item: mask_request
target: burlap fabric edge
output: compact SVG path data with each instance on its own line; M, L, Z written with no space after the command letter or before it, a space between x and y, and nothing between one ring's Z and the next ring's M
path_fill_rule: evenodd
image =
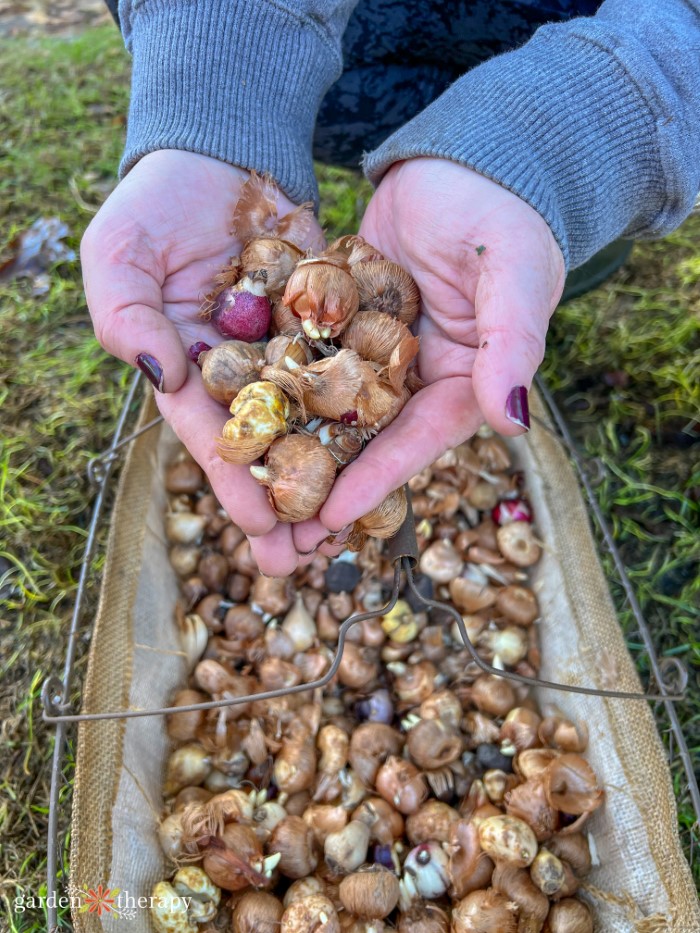
M99 602L92 634L81 712L89 713L128 709L133 664L131 625L146 526L144 520L144 491L151 485L152 461L148 454L154 443L154 433L146 433L132 443L126 455L113 507ZM82 889L106 882L111 875L113 845L112 814L122 767L125 724L122 719L80 723L78 730L72 810L70 868L71 886ZM76 933L101 933L103 928L98 914L73 910L72 919ZM150 391L143 404L135 429L141 428L158 414Z

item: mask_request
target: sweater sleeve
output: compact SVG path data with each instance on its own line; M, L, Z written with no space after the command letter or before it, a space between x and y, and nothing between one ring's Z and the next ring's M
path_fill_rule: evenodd
M491 59L463 76L433 103L364 158L364 169L375 185L394 162L421 156L441 157L461 163L508 188L533 206L549 224L570 268L576 267L616 237L653 238L671 231L690 213L700 185L700 2L696 0L607 0L595 16L542 26L522 48Z
M132 89L125 151L119 171L122 178L143 155L166 147L205 154L243 168L271 174L292 201L318 200L311 152L314 123L323 96L342 71L341 37L357 0L119 0L119 18L125 42L133 58Z

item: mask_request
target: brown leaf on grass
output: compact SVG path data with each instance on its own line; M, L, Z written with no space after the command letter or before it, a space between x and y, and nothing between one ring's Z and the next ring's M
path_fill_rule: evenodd
M9 246L11 257L0 265L0 282L11 281L18 278L27 278L33 281L35 294L45 294L49 288L49 282L46 273L51 266L59 262L73 262L76 257L75 252L60 241L70 233L69 228L59 217L52 218L40 218L27 230L14 239Z

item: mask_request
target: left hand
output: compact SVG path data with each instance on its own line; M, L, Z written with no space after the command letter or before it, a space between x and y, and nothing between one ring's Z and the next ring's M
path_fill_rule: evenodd
M547 325L562 293L565 275L564 257L543 217L515 194L471 170L445 159L418 158L395 164L384 177L367 208L359 233L389 258L404 266L417 281L423 301L416 329L420 337L419 372L427 386L408 402L398 417L369 444L358 459L341 473L317 519L294 526L294 541L298 552L306 551L376 506L385 496L440 456L445 450L466 441L485 420L495 431L509 436L525 432L527 415L508 398L521 402L543 358ZM335 555L339 549L321 545L320 551Z

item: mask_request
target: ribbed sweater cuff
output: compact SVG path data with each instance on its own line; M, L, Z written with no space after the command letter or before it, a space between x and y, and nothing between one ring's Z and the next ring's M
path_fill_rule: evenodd
M338 51L319 28L274 2L259 0L212 0L206 3L150 0L133 6L127 43L133 55L132 93L125 151L119 173L123 177L143 155L165 148L186 150L208 155L240 167L270 173L293 203L318 199L311 154L313 126L322 97L343 66Z
M465 75L430 106L366 157L363 165L370 180L376 185L393 162L421 156L434 156L456 161L503 185L534 207L548 223L570 268L581 264L601 247L621 235L653 227L660 215L678 213L677 224L689 209L688 192L672 190L660 169L660 138L653 108L626 71L625 48L613 41L606 30L590 20L567 26L544 26L527 45L516 51L494 58Z

